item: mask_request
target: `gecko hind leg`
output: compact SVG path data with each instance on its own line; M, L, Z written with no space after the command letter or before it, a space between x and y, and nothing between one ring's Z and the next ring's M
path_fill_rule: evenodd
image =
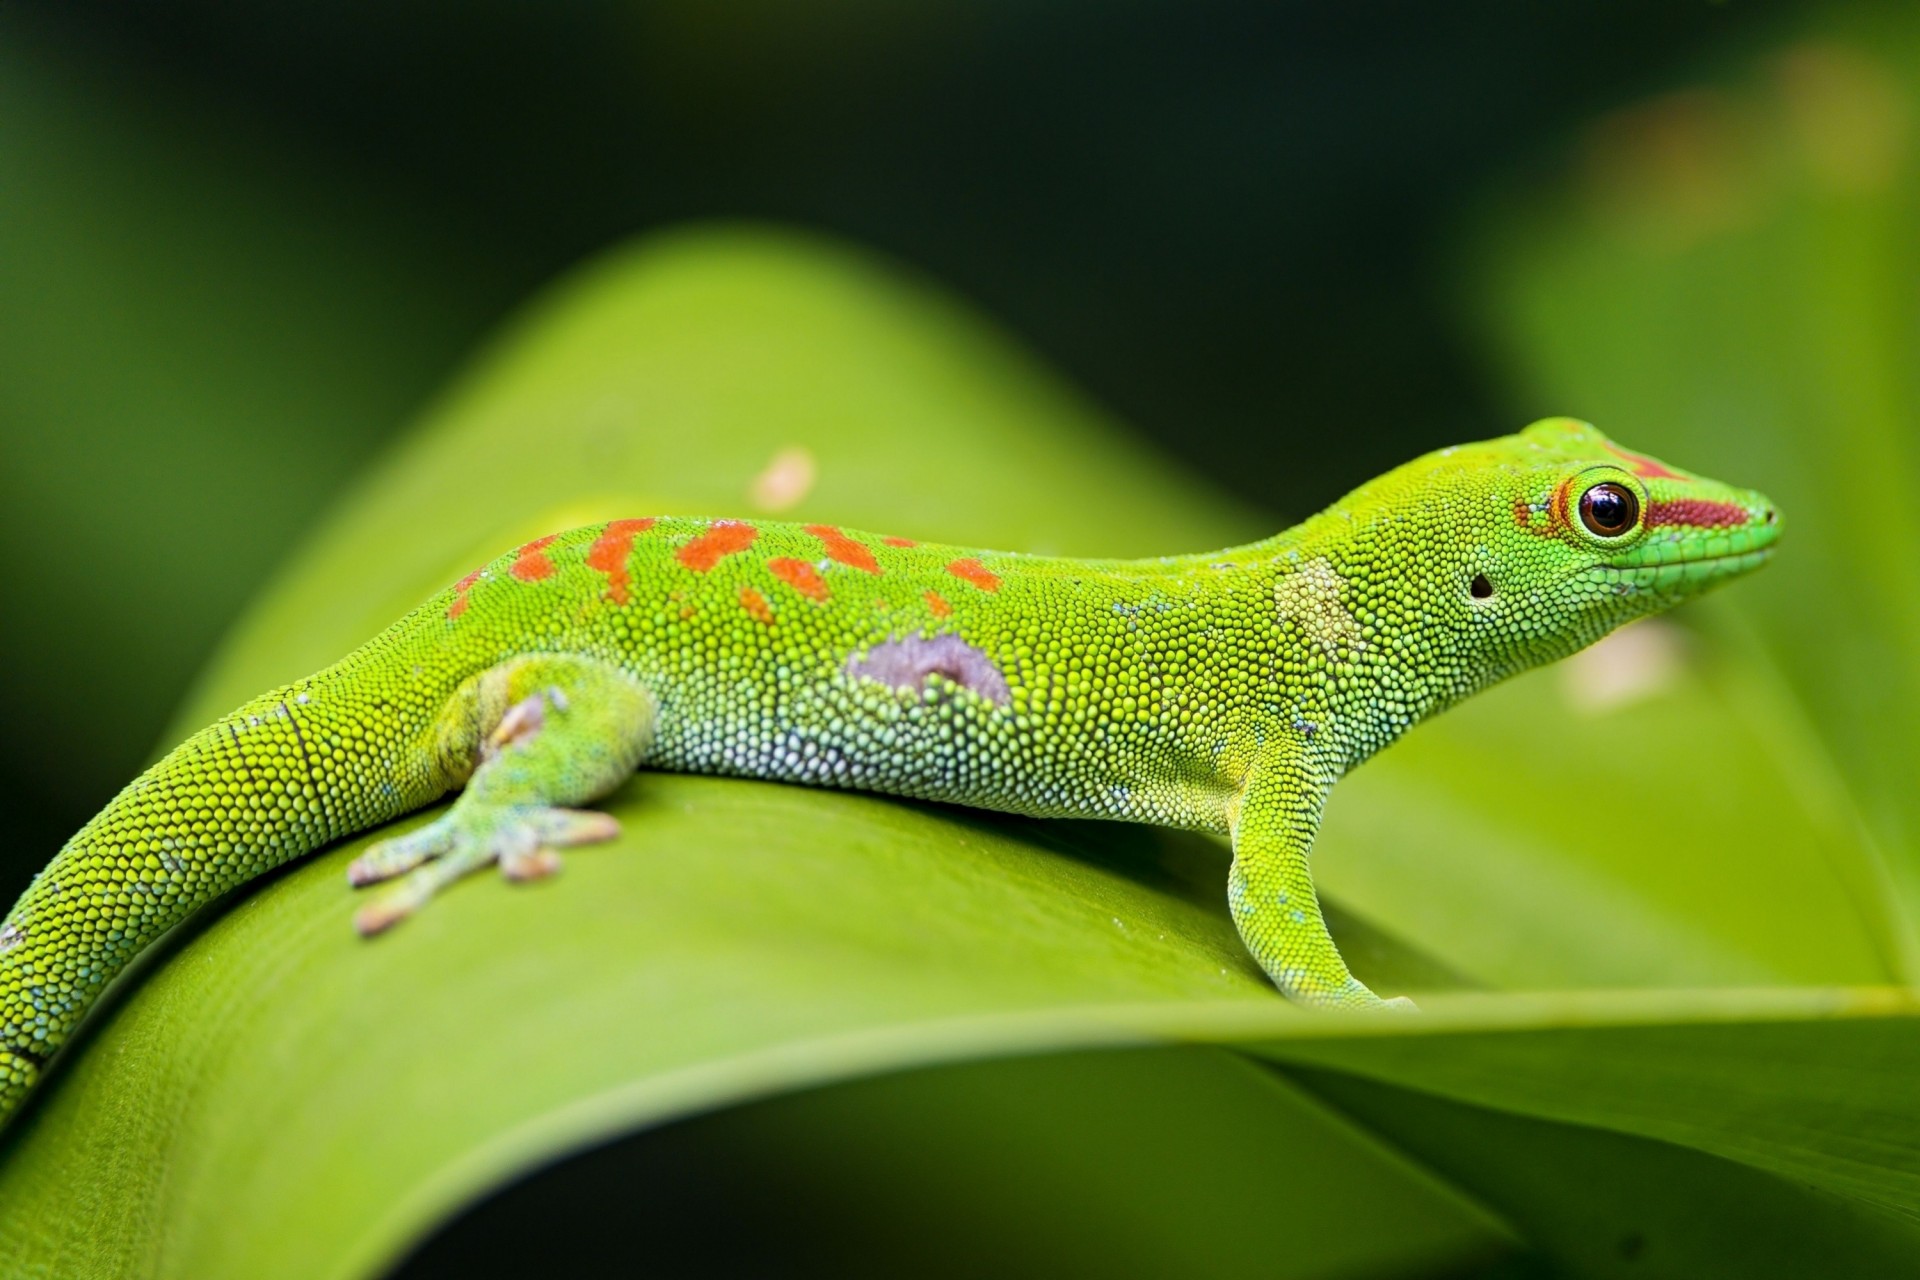
M620 829L611 815L569 807L606 794L631 775L653 740L658 706L648 689L616 667L596 660L568 655L534 655L509 660L466 682L449 701L434 729L433 751L452 776L468 775L465 789L445 815L417 831L370 846L348 869L349 884L359 887L400 877L355 913L355 926L364 936L381 932L417 911L446 885L488 864L497 864L509 880L532 880L559 869L559 848L611 839Z

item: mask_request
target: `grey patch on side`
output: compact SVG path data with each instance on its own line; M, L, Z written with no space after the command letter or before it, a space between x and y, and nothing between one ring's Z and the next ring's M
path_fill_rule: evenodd
M920 690L929 675L940 675L998 705L1010 703L1010 691L1002 672L983 652L955 635L942 634L930 637L910 636L877 644L865 654L850 655L844 670L851 677L875 680L896 689Z

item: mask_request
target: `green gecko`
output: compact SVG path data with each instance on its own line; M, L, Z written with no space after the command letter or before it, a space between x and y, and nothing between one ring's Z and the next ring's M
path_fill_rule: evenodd
M492 862L511 880L550 875L560 848L610 837L615 820L580 808L644 766L864 789L1033 815L1102 817L1228 832L1233 846L1227 902L1246 947L1283 993L1309 1006L1388 1007L1349 971L1322 921L1307 857L1334 781L1417 722L1499 679L1569 654L1629 620L1658 611L1764 564L1781 529L1769 500L1624 451L1585 423L1551 418L1510 437L1433 452L1367 484L1307 521L1261 542L1213 553L1134 561L1061 559L940 546L825 527L728 520L628 519L540 538L471 573L331 667L254 700L184 742L124 790L58 852L0 925L0 1117L12 1112L107 983L168 929L230 890L300 855L463 790L443 817L369 848L349 869L354 886L390 880L354 917L364 935L394 926L455 879Z

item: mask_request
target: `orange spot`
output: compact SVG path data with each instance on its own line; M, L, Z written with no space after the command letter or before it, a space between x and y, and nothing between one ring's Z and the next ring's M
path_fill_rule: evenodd
M1629 469L1635 474L1646 479L1685 479L1688 478L1667 468L1653 459L1623 449L1608 441L1605 447L1628 464Z
M1514 521L1521 530L1538 537L1555 537L1564 523L1564 509L1566 498L1564 486L1550 500L1544 513L1537 512L1532 503L1524 498L1515 499L1512 507ZM1543 513L1546 519L1544 524L1535 523L1535 517Z
M697 611L691 604L683 606L679 611L678 616L682 621L690 620L696 615Z
M754 587L742 585L739 592L739 601L748 614L763 625L773 625L774 615L768 600Z
M748 549L757 538L757 529L751 524L743 521L724 520L713 522L706 531L678 549L675 556L683 566L696 572L705 573L714 568L722 558Z
M806 525L804 531L820 540L828 557L832 560L877 576L881 570L873 554L869 548L844 534L841 530L833 526L821 525Z
M554 565L545 553L545 548L555 540L555 535L550 535L528 543L517 549L516 558L508 570L514 577L522 581L531 582L540 581L552 576L555 571Z
M482 576L483 570L476 570L459 580L454 586L455 598L449 607L446 615L449 620L457 619L466 611L470 603L468 594L473 586Z
M946 567L949 573L987 592L997 592L1001 584L1000 577L984 566L977 558L967 557L952 561Z
M904 548L910 548L918 545L916 541L906 538L894 536L887 536L882 538L884 544L891 547Z
M936 618L944 618L950 615L953 611L951 604L935 591L929 589L924 593L924 597L931 611Z
M654 518L616 520L609 523L591 546L585 558L585 564L608 577L608 595L615 605L625 606L630 600L631 575L627 562L635 536L651 528L656 522Z
M830 598L830 589L811 564L797 559L781 557L769 560L767 566L770 572L802 594L818 601L824 601Z

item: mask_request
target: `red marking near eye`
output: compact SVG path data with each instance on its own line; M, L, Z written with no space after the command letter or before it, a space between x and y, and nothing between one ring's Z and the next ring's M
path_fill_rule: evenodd
M555 535L550 535L525 544L516 551L516 558L508 570L517 579L527 582L541 581L552 576L555 571L554 565L543 550L555 540Z
M1686 477L1667 468L1653 459L1627 451L1608 441L1606 448L1627 463L1630 470L1635 474L1646 479L1685 479Z
M678 549L675 556L681 564L692 571L703 573L710 571L725 557L745 550L753 544L757 537L757 528L743 521L724 520L713 522L706 531Z
M774 615L769 602L759 591L752 587L743 585L739 592L739 601L748 614L764 625L773 625Z
M953 610L952 605L936 592L928 589L924 594L925 601L936 618L944 618L952 614Z
M881 538L884 544L891 547L904 548L910 548L918 545L915 540L894 536L888 536Z
M1553 496L1550 509L1551 514L1548 532L1557 533L1569 526L1569 508L1572 479L1568 478L1556 489Z
M808 562L796 559L780 557L769 560L767 566L770 572L802 594L819 601L826 601L831 595L828 585Z
M828 557L837 562L874 575L880 574L881 570L870 549L846 535L836 527L824 525L806 525L804 531L820 540Z
M952 561L946 567L949 573L987 592L997 592L1001 584L1000 577L984 566L977 558L967 557Z
M454 589L456 598L449 607L446 615L449 620L457 619L466 611L470 603L468 594L473 586L482 576L483 570L477 570L462 578L455 584Z
M1743 525L1751 519L1746 509L1736 504L1699 499L1681 499L1649 504L1645 521L1648 526L1683 525L1698 527L1725 527Z
M616 606L625 606L630 600L631 575L627 562L635 536L651 528L656 522L654 518L616 520L609 523L586 553L585 564L608 577L608 596Z

